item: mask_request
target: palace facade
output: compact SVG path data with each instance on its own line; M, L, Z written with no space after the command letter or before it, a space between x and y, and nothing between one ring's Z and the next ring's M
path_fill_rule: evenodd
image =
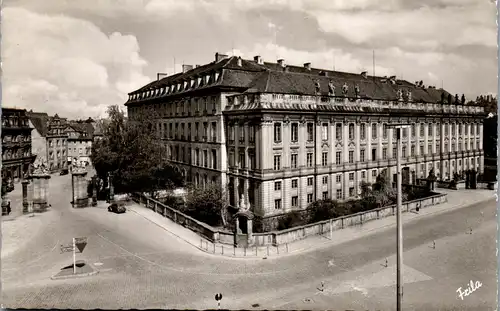
M229 189L231 206L238 207L242 196L256 216L265 222L292 210L303 209L316 200L328 198L342 200L355 199L360 192L360 181L375 182L376 175L383 173L395 182L396 170L396 145L395 132L389 129L388 124L403 123L411 126L402 132L402 169L404 183L415 183L417 178L425 178L433 168L438 178L446 180L471 168L483 172L483 108L464 104L466 99L434 87L425 87L422 82L412 83L392 77L373 77L364 72L358 74L332 71L312 68L310 62L300 66L289 66L282 59L275 63L264 62L258 55L252 61L216 53L214 62L201 66L184 66L183 72L160 79L130 93L126 104L130 118L140 110L155 110L158 116L156 129L167 146L169 159L179 167L187 180L197 184L216 182Z

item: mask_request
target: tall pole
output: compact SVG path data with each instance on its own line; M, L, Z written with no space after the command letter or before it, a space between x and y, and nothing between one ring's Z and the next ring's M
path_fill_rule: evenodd
M400 311L402 307L403 284L401 276L402 276L403 249L402 228L401 218L402 200L402 187L401 164L401 159L400 161L402 144L401 143L401 128L396 128L397 132L397 153L396 157L397 167L397 310Z

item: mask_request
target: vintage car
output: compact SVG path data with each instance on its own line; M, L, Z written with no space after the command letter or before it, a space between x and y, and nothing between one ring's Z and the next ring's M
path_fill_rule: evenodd
M112 203L112 204L108 206L108 212L112 212L120 214L121 213L125 213L126 211L126 209L124 205L122 204Z

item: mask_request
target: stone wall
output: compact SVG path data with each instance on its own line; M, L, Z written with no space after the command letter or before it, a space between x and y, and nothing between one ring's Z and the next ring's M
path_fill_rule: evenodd
M287 230L258 233L253 233L255 246L275 245L275 246L292 242L306 238L310 236L329 233L331 225L333 230L340 230L346 227L358 225L369 221L395 215L396 211L396 205L389 206L355 214L288 229ZM234 244L234 235L230 232L220 231L212 227L161 203L155 200L139 194L133 194L132 199L139 204L143 204L148 208L195 232L199 235L215 243L230 244ZM439 194L435 193L429 197L424 198L403 203L402 208L402 212L408 212L418 207L423 208L447 202L446 194Z

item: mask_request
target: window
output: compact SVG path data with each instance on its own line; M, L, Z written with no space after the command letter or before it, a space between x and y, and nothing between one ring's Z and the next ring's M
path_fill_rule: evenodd
M350 173L349 174L349 179L350 181L354 181L354 173L352 172Z
M297 168L298 156L298 154L291 154L291 168Z
M456 134L456 125L454 124L451 125L452 129L452 135L455 136Z
M336 154L336 163L337 165L341 164L341 157L342 153L339 151L337 151Z
M397 148L395 147L393 147L392 156L392 158L396 158L397 156Z
M322 155L322 166L327 166L328 164L328 152L323 152Z
M298 123L292 123L291 126L291 141L293 142L297 142L298 140Z
M322 140L324 141L328 140L328 123L323 123L322 126Z
M307 153L307 167L312 167L313 165L313 153Z
M314 139L314 124L312 123L307 123L307 141L313 141Z
M411 126L411 135L413 138L416 134L416 126L417 125L413 124Z
M298 186L298 181L297 179L293 179L291 182L291 187L293 188L297 188Z
M425 164L421 164L421 170L424 171L425 171Z
M459 124L458 128L459 130L459 135L462 135L463 131L463 124Z
M364 179L366 178L366 171L362 171L361 174L361 178Z
M275 123L274 126L274 142L281 142L281 123Z
M375 148L373 148L372 151L372 161L375 161L376 159L376 153L377 149Z
M312 178L314 177L308 177L307 180L307 186L313 186L314 179Z
M407 148L408 147L404 146L402 148L402 156L403 158L407 156L406 154L407 150Z
M475 124L472 124L471 127L471 135L474 136L475 134L475 127L476 129Z
M281 156L279 155L275 155L274 158L274 170L280 170L281 168Z
M374 123L372 125L372 139L376 139L377 137L377 125L378 124Z
M361 149L360 152L360 160L361 162L365 162L365 149Z
M240 169L245 167L245 155L244 153L240 153L239 156L239 164L238 166Z
M342 198L342 189L337 189L336 192L336 198L339 200L343 199Z
M291 202L292 207L298 207L298 196L293 196Z
M353 197L354 195L354 187L350 187L349 190L349 197Z
M376 177L377 175L377 170L372 170L372 177Z
M249 142L254 143L255 141L255 127L254 125L250 125L248 129L249 129ZM215 121L213 124L213 128L214 132L212 132L213 138L214 143L216 140L215 124Z
M323 200L327 200L328 198L328 191L326 191L322 193L322 196Z
M419 146L420 150L420 155L424 155L424 146L422 145Z
M336 140L342 140L342 125L341 123L337 123L336 126Z
M408 136L408 129L407 128L403 128L403 138L407 138Z
M324 185L328 184L328 176L323 176L322 181Z
M349 124L349 139L352 140L353 140L355 135L354 130L354 124L350 123L352 124Z
M350 150L349 153L349 163L353 163L354 161L354 151Z
M480 133L480 124L477 124L476 127L476 134L479 135Z
M343 175L340 174L336 175L336 183L341 183L342 176Z
M387 124L383 124L383 137L385 140L388 136L388 129Z
M361 123L360 128L360 138L361 140L365 140L366 138L366 127L365 123Z
M437 136L440 136L441 134L441 125L440 124L436 126Z
M281 209L281 199L276 199L275 202L275 208L276 210Z
M445 136L448 136L449 134L449 128L448 124L445 124Z
M382 154L383 161L384 160L388 159L387 158L387 147L383 147Z
M281 181L276 181L274 184L274 190L276 191L280 191L281 189Z
M310 193L308 194L307 195L307 203L312 203L313 201L313 195L314 194Z

